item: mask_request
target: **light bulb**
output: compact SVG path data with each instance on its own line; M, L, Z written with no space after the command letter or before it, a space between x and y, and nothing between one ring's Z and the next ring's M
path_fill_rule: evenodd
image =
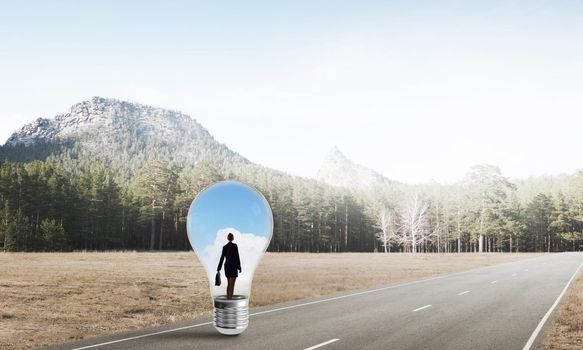
M204 267L208 277L214 307L213 314L213 322L216 329L222 334L235 335L242 333L248 327L249 317L249 301L253 274L271 240L273 229L273 219L271 209L266 199L260 192L249 186L235 181L227 181L214 184L200 192L190 206L187 219L187 230L190 243L199 260ZM221 286L215 286L215 277L224 247L229 241L228 234L233 234L233 240L226 248L226 257L220 272L221 278ZM231 275L236 274L233 297L228 299L227 290L228 281L225 272ZM238 271L233 247L235 243L239 257L241 272Z

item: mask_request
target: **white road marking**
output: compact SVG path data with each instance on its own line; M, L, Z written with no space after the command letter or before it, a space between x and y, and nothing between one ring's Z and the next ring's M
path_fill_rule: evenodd
M517 275L515 272L513 275L512 273L512 277L513 277Z
M250 316L254 316L268 313L281 311L315 304L332 301L340 299L382 291L411 285L454 276L466 274L481 270L495 268L516 263L513 261L473 269L469 270L446 274L410 282L373 289L355 293L310 302L262 311L250 314ZM131 340L173 332L212 324L212 321L203 323L156 332L116 340L72 349L70 350L81 350L99 347ZM522 261L541 258L539 257L532 257L534 258L525 259Z
M428 308L432 306L428 304L429 305L426 305L422 307L412 310L412 312L415 312Z
M132 340L138 339L155 335L163 334L177 331L187 329L193 328L201 326L213 324L210 322L204 323L188 326L171 329L142 335L111 341L103 343L86 346L72 349L73 350L80 350L98 347L127 341Z
M396 288L415 284L423 282L435 280L453 276L470 272L471 271L463 271L445 275L433 277L421 280L409 282L392 286L383 287L375 289L344 295L339 296L326 299L309 302L301 304L293 305L269 310L257 312L249 315L251 316L291 309L305 306L347 298L382 291ZM513 263L512 262L484 267L479 269L487 268Z
M313 346L305 349L303 350L311 350L316 349L321 347L335 342L339 340L340 339L336 338Z
M469 291L464 291L457 294L459 296L466 294L471 292Z
M489 283L494 284L498 282L498 280L496 280Z
M523 270L526 271L530 271L527 269Z
M544 325L566 292L583 265L583 261L576 270L556 300L543 317L531 335L524 347L523 350L530 350L533 344Z

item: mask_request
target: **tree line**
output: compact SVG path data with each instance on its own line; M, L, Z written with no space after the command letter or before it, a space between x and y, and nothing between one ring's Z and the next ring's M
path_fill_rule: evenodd
M431 184L417 186L397 184L360 190L333 187L314 180L290 176L264 168L249 167L227 170L209 162L197 162L194 166L184 167L161 160L149 160L130 178L114 173L110 167L97 161L49 157L44 161L35 160L23 163L5 161L0 164L0 242L7 251L127 250L185 250L190 248L186 233L186 218L189 207L196 194L212 183L223 180L238 180L254 186L264 194L271 206L274 217L274 234L268 250L282 252L343 252L352 251L373 252L523 252L580 250L583 243L583 173L544 182L536 179L520 182L510 182L496 167L483 165L472 168L463 181L451 185Z
M35 160L28 163L4 162L0 164L0 241L7 251L53 251L126 249L149 250L185 250L190 248L186 233L186 218L191 202L201 190L215 182L230 179L249 183L264 193L272 208L274 216L274 235L269 249L273 251L370 251L375 243L374 233L369 230L372 224L364 210L364 204L350 194L310 180L294 180L289 176L281 176L275 183L272 176L254 170L242 171L237 175L233 172L224 173L210 163L200 162L193 167L184 169L161 160L155 160L148 163L139 171L133 180L127 183L118 182L114 173L100 162L86 163L82 168L50 157L45 161Z
M489 165L479 165L473 167L463 180L453 185L434 185L412 188L400 203L389 202L377 207L375 225L377 232L377 238L381 241L382 251L427 252L550 252L582 250L583 244L583 172L567 177L532 179L515 184L503 176L499 168Z

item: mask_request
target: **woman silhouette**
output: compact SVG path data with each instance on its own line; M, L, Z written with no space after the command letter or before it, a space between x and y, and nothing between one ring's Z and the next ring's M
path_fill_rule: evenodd
M232 242L234 238L233 234L229 233L227 237L229 241L227 244L223 246L221 256L217 270L217 272L220 272L224 259L225 261L225 274L227 278L228 283L227 288L227 299L232 299L234 291L235 280L238 276L237 270L241 273L241 267L238 249L237 245Z

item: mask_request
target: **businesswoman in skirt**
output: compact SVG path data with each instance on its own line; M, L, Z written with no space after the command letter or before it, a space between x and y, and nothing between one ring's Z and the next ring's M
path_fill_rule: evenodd
M219 273L222 267L223 261L225 262L225 274L227 278L228 283L227 288L227 299L232 299L234 291L235 280L238 276L237 270L240 274L241 270L241 267L239 255L238 248L236 244L232 242L234 238L233 234L229 233L227 237L229 241L226 245L223 246L221 256L217 270Z

